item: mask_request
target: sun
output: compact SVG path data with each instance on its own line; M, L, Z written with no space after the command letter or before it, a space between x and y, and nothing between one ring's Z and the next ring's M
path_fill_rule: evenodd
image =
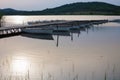
M15 73L19 74L23 74L27 73L27 72L29 68L27 67L29 67L29 63L27 59L25 58L19 57L21 58L18 58L12 61L12 72Z

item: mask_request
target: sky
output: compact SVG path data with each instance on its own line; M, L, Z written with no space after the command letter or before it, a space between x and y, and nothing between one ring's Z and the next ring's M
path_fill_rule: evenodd
M26 10L30 11L35 10L33 11L38 10L42 10L48 8L52 8L66 4L77 2L89 2L96 1L94 0L0 0L0 9L9 8L11 8L19 10ZM96 0L97 1L101 2L105 2L117 5L120 5L120 0Z

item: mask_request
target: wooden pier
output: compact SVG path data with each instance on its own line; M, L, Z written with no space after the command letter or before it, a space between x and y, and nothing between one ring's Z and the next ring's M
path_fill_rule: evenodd
M90 25L99 24L105 23L109 21L107 20L93 20L89 21L65 21L59 22L61 21L57 22L53 22L43 23L38 24L40 23L36 24L30 25L23 26L25 25L21 26L9 27L1 27L0 30L0 38L11 36L20 34L21 32L22 34L22 29L29 28L39 28L37 27L42 28L48 28L52 26L53 27L59 27L63 26L61 27L75 26L86 25L83 27L86 27Z

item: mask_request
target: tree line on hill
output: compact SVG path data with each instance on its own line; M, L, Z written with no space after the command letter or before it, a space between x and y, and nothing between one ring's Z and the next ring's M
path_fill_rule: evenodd
M40 11L21 11L8 8L9 9L0 9L0 13L4 14L5 15L120 15L120 6L115 5L107 3L101 2L76 2L78 3L73 3L64 5L54 8L50 8Z

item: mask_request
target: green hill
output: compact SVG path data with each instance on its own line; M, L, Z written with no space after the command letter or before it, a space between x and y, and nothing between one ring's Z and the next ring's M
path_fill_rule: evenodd
M102 2L77 2L79 3L74 3L65 5L58 7L50 9L43 10L42 13L45 14L110 14L113 15L111 14L115 15L113 14L118 15L120 15L120 6L117 6L110 4Z
M68 4L58 7L54 8L50 8L40 11L20 11L8 8L9 9L0 10L3 14L10 15L120 15L120 6L117 6L112 4L101 2L78 2L76 3Z
M0 13L0 20L2 17L2 13Z

